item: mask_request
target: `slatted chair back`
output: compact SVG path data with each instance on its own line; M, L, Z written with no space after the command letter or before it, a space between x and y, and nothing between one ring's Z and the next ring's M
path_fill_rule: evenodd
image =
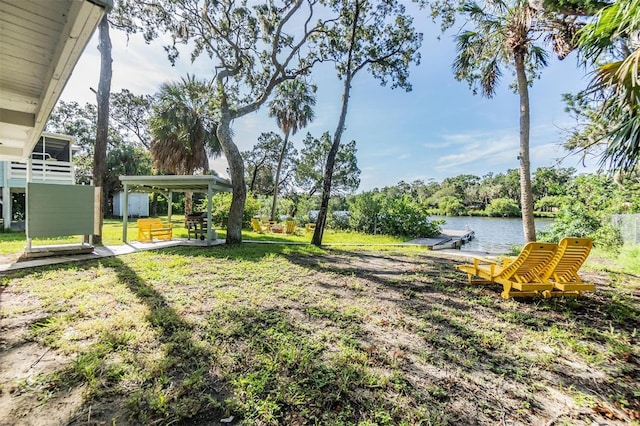
M553 259L549 262L542 274L542 280L552 280L557 283L581 283L582 281L578 275L578 271L584 263L589 255L592 248L592 240L588 238L563 238L558 244L558 249Z
M518 257L506 266L499 275L502 279L507 279L521 283L526 283L539 282L541 273L544 269L546 264L552 259L557 249L557 245L553 243L535 242L531 242L526 244Z
M254 232L263 233L264 231L264 230L261 223L258 219L254 218L252 218L251 220L252 230L253 228Z
M292 220L286 222L286 231L285 229L286 234L291 234L295 233L296 227L296 221Z

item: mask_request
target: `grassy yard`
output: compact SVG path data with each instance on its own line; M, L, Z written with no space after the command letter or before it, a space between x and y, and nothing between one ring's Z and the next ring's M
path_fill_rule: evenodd
M583 277L597 283L597 291L577 299L501 300L498 286L467 286L465 276L453 269L458 260L436 253L390 247L385 250L319 249L314 246L246 243L234 247L173 248L93 261L22 270L0 276L0 424L205 424L322 424L345 425L545 424L549 425L640 424L640 345L640 280L637 275L589 269Z
M324 244L395 244L408 240L395 237L377 235L377 236L326 230L323 239ZM274 241L307 243L311 241L312 234L307 232L303 228L299 228L294 235L285 235L272 233L260 234L247 229L243 230L243 240ZM25 232L0 232L0 255L22 252L25 247ZM103 245L122 245L122 219L105 219L103 227ZM81 243L81 237L74 237L45 238L33 240L33 245L64 244ZM177 238L187 238L188 234L184 224L184 215L173 215L171 223L173 224L173 236ZM128 223L127 230L128 240L135 240L137 236L137 228L136 219L131 219ZM217 229L218 237L223 239L227 236L224 230ZM166 217L162 217L161 221L166 222Z

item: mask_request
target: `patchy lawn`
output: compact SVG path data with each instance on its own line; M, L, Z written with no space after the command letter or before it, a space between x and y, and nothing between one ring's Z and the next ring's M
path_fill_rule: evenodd
M640 321L640 277L596 271L582 276L597 283L597 292L578 298L501 300L499 286L470 286L454 266L459 260L437 253L415 250L378 252L322 250L309 246L243 244L239 247L176 248L100 260L18 271L0 277L0 425L118 424L296 424L425 425L466 424L545 425L640 424L640 347L637 340Z

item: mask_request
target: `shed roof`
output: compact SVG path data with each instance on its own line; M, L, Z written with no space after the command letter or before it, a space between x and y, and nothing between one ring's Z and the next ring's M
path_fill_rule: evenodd
M64 0L48 1L26 0L0 0L0 160L24 160L29 157L43 130L51 112L62 92L79 58L105 12L113 6L113 0Z
M151 176L120 176L119 178L122 183L127 185L131 189L147 192L157 191L170 192L188 192L207 193L210 185L213 191L222 192L231 192L232 188L231 184L228 180L212 175L189 176L179 175L153 175Z

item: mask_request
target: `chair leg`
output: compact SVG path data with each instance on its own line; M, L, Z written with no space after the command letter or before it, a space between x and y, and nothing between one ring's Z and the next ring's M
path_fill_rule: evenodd
M509 299L512 286L510 283L503 283L503 291L501 294L502 298L507 299Z

